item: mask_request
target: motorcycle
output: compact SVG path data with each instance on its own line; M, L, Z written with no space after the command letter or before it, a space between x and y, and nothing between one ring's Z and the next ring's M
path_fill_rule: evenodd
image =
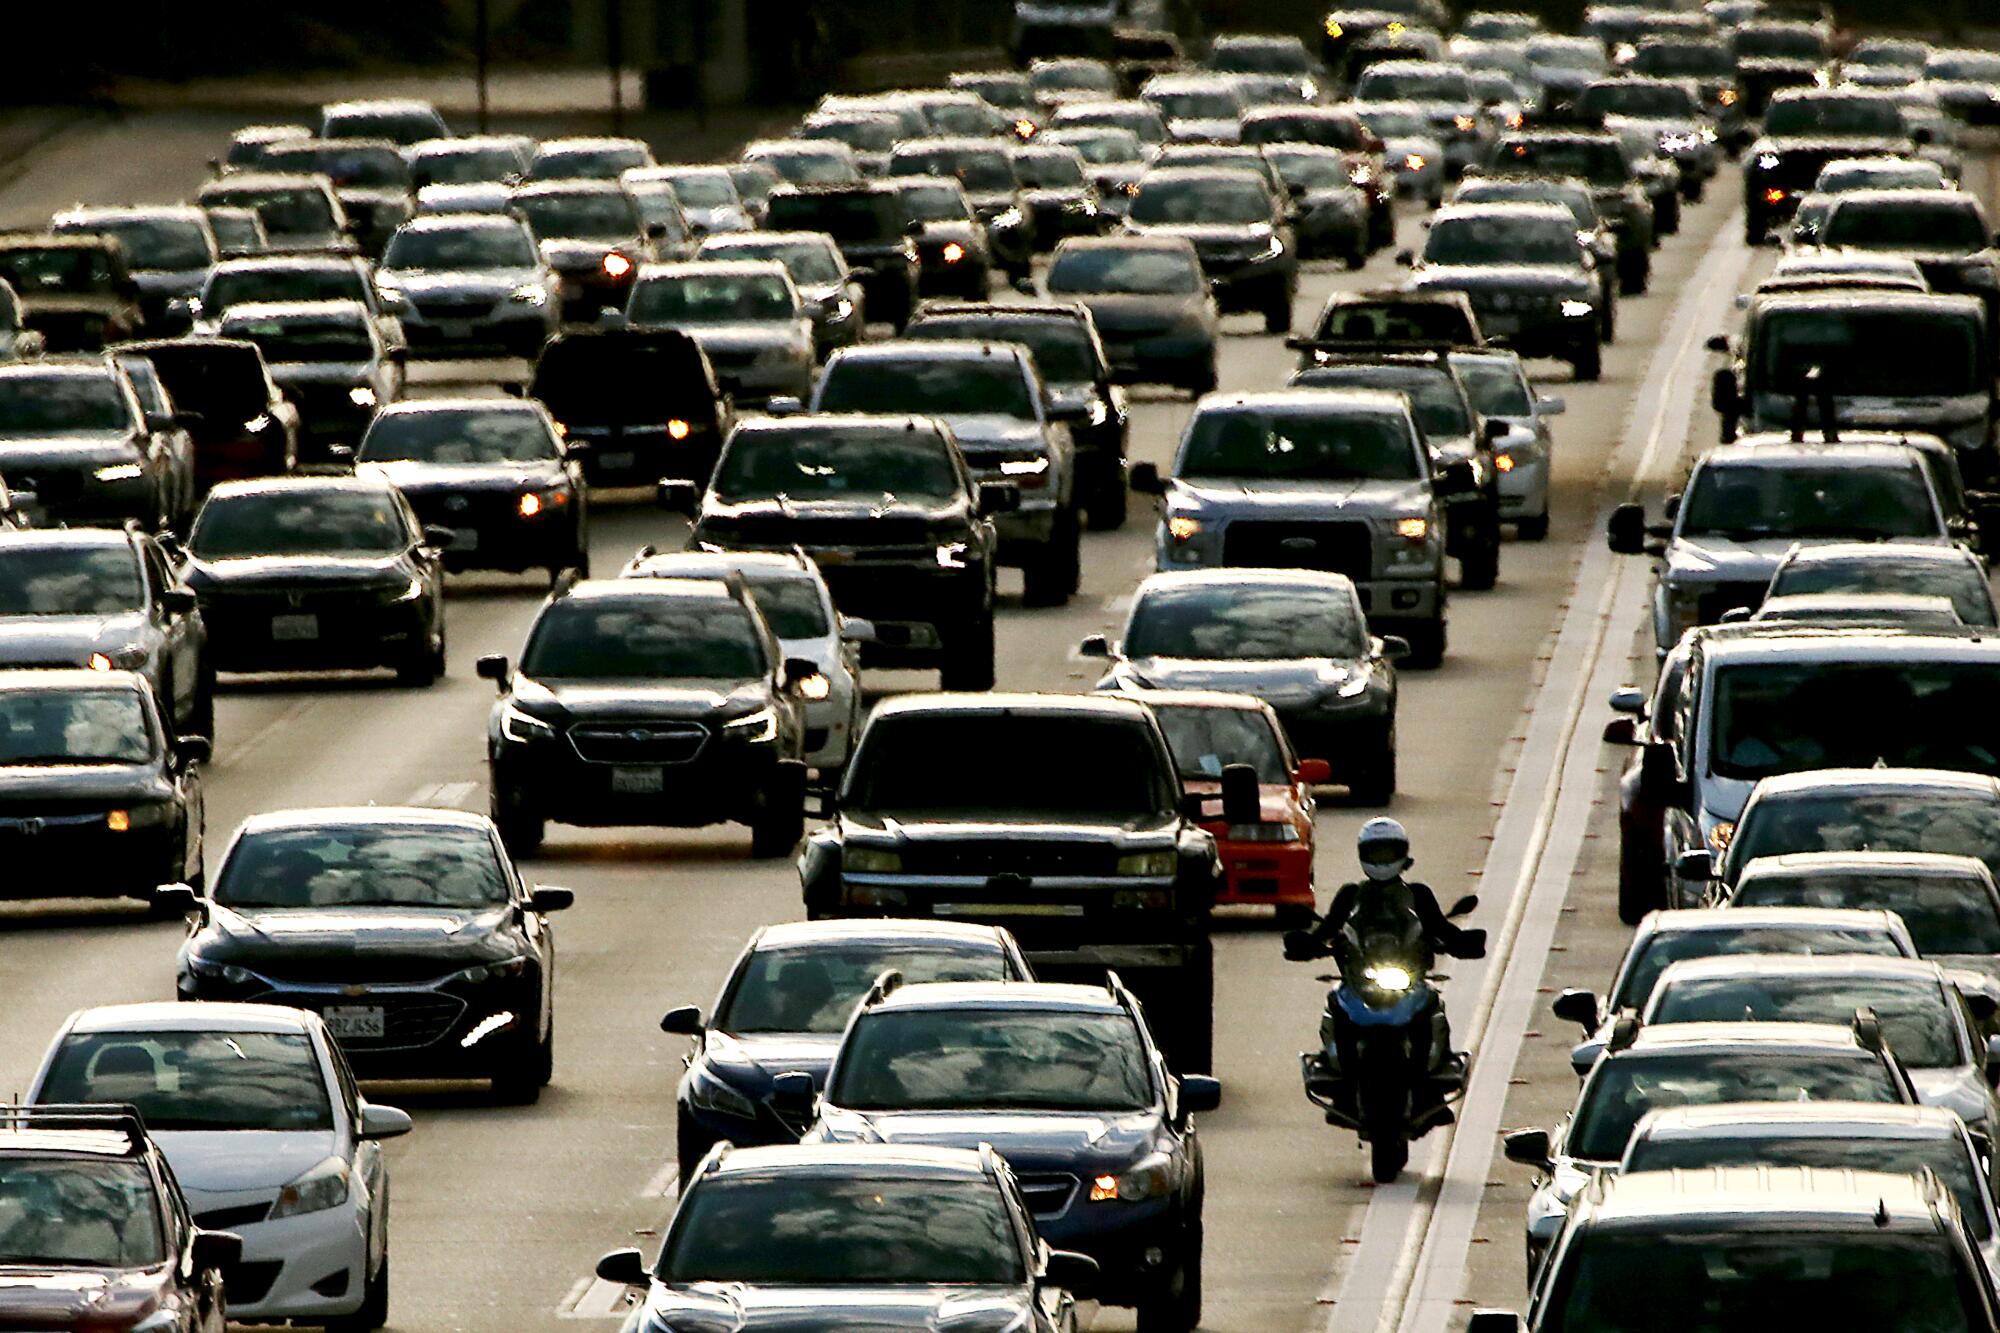
M1463 1096L1470 1073L1469 1054L1450 1051L1443 1005L1431 983L1444 979L1434 972L1435 952L1414 915L1396 929L1344 927L1333 951L1340 961L1340 975L1323 975L1317 979L1333 983L1320 1022L1320 1050L1299 1053L1305 1096L1323 1110L1328 1123L1355 1130L1370 1147L1372 1175L1378 1183L1391 1183L1408 1163L1409 1143L1454 1118L1451 1104ZM1326 955L1310 931L1293 931L1285 936L1285 958L1301 962ZM1411 1076L1413 1024L1429 1022L1430 1069L1424 1077ZM1343 1068L1337 1031L1343 1021L1351 1028L1354 1069ZM1478 897L1467 894L1446 915L1459 918L1476 909ZM1471 931L1472 943L1460 956L1483 957L1484 931Z

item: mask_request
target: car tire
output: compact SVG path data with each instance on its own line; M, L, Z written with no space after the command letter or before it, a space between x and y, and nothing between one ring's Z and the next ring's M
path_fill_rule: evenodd
M1619 294L1624 295L1640 295L1645 293L1649 284L1650 264L1644 252L1634 251L1634 258L1619 262Z
M1745 243L1751 247L1759 247L1769 243L1768 225L1762 219L1751 217L1745 221Z
M1411 668L1422 670L1435 669L1441 665L1447 646L1447 629L1445 620L1440 618L1433 622L1407 628L1403 634L1410 646L1410 652L1403 664Z
M989 605L977 620L968 622L953 634L948 634L940 669L940 688L945 691L976 692L991 690L995 680L995 638L993 614Z
M1522 541L1537 542L1545 540L1549 534L1550 520L1549 515L1545 513L1536 517L1523 517L1517 521L1517 534Z
M1275 295L1263 311L1265 332L1270 335L1289 335L1293 326L1293 304L1291 291L1284 291Z
M363 1298L360 1306L352 1314L326 1319L324 1326L327 1333L373 1333L387 1325L390 1287L390 1260L385 1253L380 1267L374 1275L364 1278Z
M553 1023L547 1036L538 1036L519 1051L518 1057L491 1077L492 1090L495 1101L505 1105L532 1105L538 1101L542 1090L553 1078Z
M1393 1138L1384 1135L1371 1141L1370 1150L1372 1179L1378 1184L1391 1184L1400 1174L1407 1163L1409 1154L1408 1142L1399 1135Z
M1619 918L1625 925L1637 925L1650 911L1666 907L1662 870L1654 844L1621 836L1617 897Z
M1496 585L1499 577L1501 537L1497 520L1489 517L1479 523L1474 547L1471 551L1459 557L1461 589L1468 591L1489 591Z
M1395 726L1392 719L1376 754L1349 783L1352 803L1362 806L1385 806L1390 803L1397 789L1397 747Z
M1590 343L1578 348L1571 361L1574 381L1582 383L1593 383L1599 381L1602 375L1602 361L1601 346L1593 339Z
M505 795L496 787L491 806L491 816L508 852L516 858L531 856L539 850L545 841L547 821L543 815L529 806L525 799L517 794Z
M766 860L787 856L795 849L804 832L805 765L800 761L781 760L767 782L760 805L751 822L752 839L751 854L753 859Z
M1150 1299L1142 1298L1135 1311L1138 1333L1191 1333L1200 1326L1203 1298L1202 1287L1203 1235L1200 1221L1191 1225L1176 1252L1173 1264Z
M1062 606L1080 586L1080 527L1074 506L1060 506L1055 510L1049 538L1030 558L1024 567L1024 604L1037 607Z
M432 686L446 673L446 636L441 622L437 628L436 644L420 646L415 655L396 666L396 677L398 684L408 687L425 688Z
M1128 518L1129 498L1122 461L1114 457L1106 461L1097 484L1085 505L1088 525L1092 531L1114 531L1123 527Z

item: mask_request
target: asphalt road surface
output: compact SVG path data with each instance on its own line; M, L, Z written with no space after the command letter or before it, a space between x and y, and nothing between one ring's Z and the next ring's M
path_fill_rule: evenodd
M1552 987L1602 984L1625 941L1611 902L1616 836L1610 782L1625 754L1598 743L1608 686L1650 679L1650 653L1636 654L1647 567L1604 553L1601 511L1636 488L1656 500L1689 448L1714 440L1703 338L1733 323L1732 295L1770 256L1743 247L1735 172L1727 171L1655 257L1652 294L1624 301L1601 383L1571 385L1565 367L1536 363L1543 390L1568 399L1557 429L1551 535L1543 544L1508 542L1497 589L1452 599L1450 652L1441 670L1404 676L1400 792L1390 810L1411 828L1418 873L1446 898L1478 890L1495 957L1457 967L1449 998L1457 1040L1475 1039L1475 1084L1456 1131L1421 1141L1403 1182L1376 1189L1354 1136L1328 1129L1300 1094L1296 1051L1312 1044L1324 989L1308 966L1285 964L1267 917L1221 923L1215 1046L1225 1103L1202 1122L1208 1170L1205 1327L1222 1333L1442 1329L1476 1303L1519 1305L1527 1172L1496 1157L1500 1128L1552 1122L1575 1093L1565 1056L1573 1034L1545 1011ZM531 1109L487 1106L483 1086L370 1089L415 1113L418 1131L392 1145L394 1329L603 1328L623 1297L589 1277L597 1255L625 1243L651 1250L672 1205L673 1095L685 1043L655 1026L670 1005L710 1002L726 966L752 928L801 914L791 863L749 861L747 831L584 831L556 826L529 876L576 889L576 907L559 918L555 1083ZM516 653L544 590L533 577L455 576L449 595L450 672L434 689L408 690L376 678L224 681L207 787L211 867L236 823L258 811L314 805L418 803L484 810L483 734L493 688L471 673L477 654ZM60 1018L84 1005L170 997L178 926L150 923L127 906L67 902L0 905L0 1096L19 1092ZM231 125L215 116L159 115L66 134L0 189L0 222L34 226L72 202L170 201L192 191ZM1083 592L1064 609L1023 610L1009 573L999 625L999 683L1007 689L1084 690L1097 673L1073 651L1085 633L1116 630L1133 585L1151 569L1152 521L1142 503L1124 532L1086 535ZM609 574L642 542L676 548L684 526L636 500L594 507L593 562ZM1295 359L1249 316L1229 319L1220 368L1223 390L1280 386ZM1132 456L1165 464L1189 409L1184 397L1137 394ZM1322 897L1352 871L1351 836L1368 811L1320 807L1318 868ZM1360 274L1315 267L1301 285L1302 324L1332 288L1394 281L1387 250ZM981 755L938 755L939 782ZM880 688L930 687L929 677L874 676ZM1129 1328L1129 1311L1091 1313L1096 1328ZM1967 183L1991 197L1991 171L1980 160ZM1418 210L1408 209L1401 243L1418 244Z

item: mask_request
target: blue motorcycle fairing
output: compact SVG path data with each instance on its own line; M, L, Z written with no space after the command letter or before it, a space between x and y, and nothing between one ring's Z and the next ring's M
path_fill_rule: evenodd
M1430 1000L1431 992L1428 985L1418 983L1400 1000L1386 1009L1373 1008L1354 990L1345 986L1335 987L1334 997L1344 1015L1357 1026L1407 1026L1416 1020Z

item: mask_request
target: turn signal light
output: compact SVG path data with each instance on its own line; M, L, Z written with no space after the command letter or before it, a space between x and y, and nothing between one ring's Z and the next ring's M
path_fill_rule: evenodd
M1515 459L1510 455L1496 455L1495 462L1496 469L1502 473L1509 473L1516 467Z
M130 829L130 818L128 810L114 809L107 813L107 826L110 831L117 832L124 832Z

